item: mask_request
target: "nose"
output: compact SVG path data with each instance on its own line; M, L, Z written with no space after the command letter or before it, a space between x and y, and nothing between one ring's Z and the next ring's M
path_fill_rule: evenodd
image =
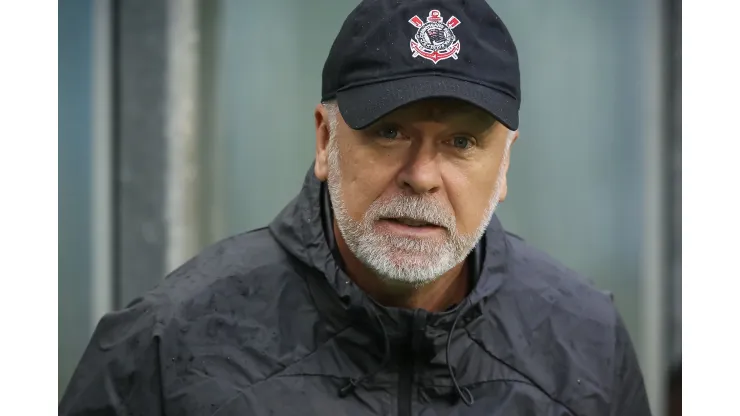
M434 144L431 140L420 140L411 147L404 165L400 171L397 178L399 186L406 192L416 194L425 194L437 192L441 187L442 181L439 163L438 153Z

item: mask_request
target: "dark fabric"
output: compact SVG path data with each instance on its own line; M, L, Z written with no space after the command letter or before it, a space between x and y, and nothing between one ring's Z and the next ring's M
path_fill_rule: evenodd
M99 324L58 408L61 415L522 415L577 416L608 415L641 416L650 415L642 378L631 342L609 295L597 290L563 266L504 231L495 216L483 239L480 273L469 296L459 305L442 313L380 307L348 279L332 252L323 226L329 217L322 212L322 186L309 170L302 192L266 227L215 244L171 274L166 280L123 310L106 315Z
M479 107L498 119L511 130L518 130L521 101L520 75L518 53L511 35L501 19L484 0L363 0L347 17L333 43L322 71L322 101L337 99L342 116L348 125L356 129L364 128L386 114L409 103L427 98L444 97L461 99Z
M518 107L515 100L499 91L470 81L436 75L418 76L390 80L339 91L336 97L338 106L343 119L351 128L359 130L366 128L388 114L401 107L424 100L435 98L457 99L474 105L490 114L510 130L515 131L518 127Z

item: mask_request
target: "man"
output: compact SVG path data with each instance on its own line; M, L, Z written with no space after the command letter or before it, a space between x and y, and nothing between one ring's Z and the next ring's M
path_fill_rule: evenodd
M323 101L315 109L316 157L299 194L268 227L222 241L193 259L126 309L107 315L100 323L60 405L60 414L284 415L650 415L643 382L630 340L609 296L594 289L569 270L505 231L493 213L506 196L510 148L518 136L520 93L517 51L506 27L483 0L367 0L349 15L332 47L323 72Z

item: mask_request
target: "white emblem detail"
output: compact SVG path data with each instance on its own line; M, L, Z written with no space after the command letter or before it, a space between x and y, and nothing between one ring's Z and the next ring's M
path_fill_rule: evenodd
M441 15L438 10L431 10L425 22L416 15L408 21L418 29L414 38L410 42L410 47L414 58L420 56L431 61L435 64L440 61L449 58L458 59L458 54L460 50L460 42L456 38L452 30L461 23L456 17L452 16L444 23Z

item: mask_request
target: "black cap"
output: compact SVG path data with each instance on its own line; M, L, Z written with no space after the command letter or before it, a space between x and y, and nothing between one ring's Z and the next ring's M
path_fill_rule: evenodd
M511 130L518 130L518 113L520 105L520 76L517 52L512 38L500 18L484 0L363 0L348 16L333 44L324 66L322 78L322 101L336 99L343 118L352 129L365 128L383 116L402 106L428 98L456 98L477 106L488 112Z

